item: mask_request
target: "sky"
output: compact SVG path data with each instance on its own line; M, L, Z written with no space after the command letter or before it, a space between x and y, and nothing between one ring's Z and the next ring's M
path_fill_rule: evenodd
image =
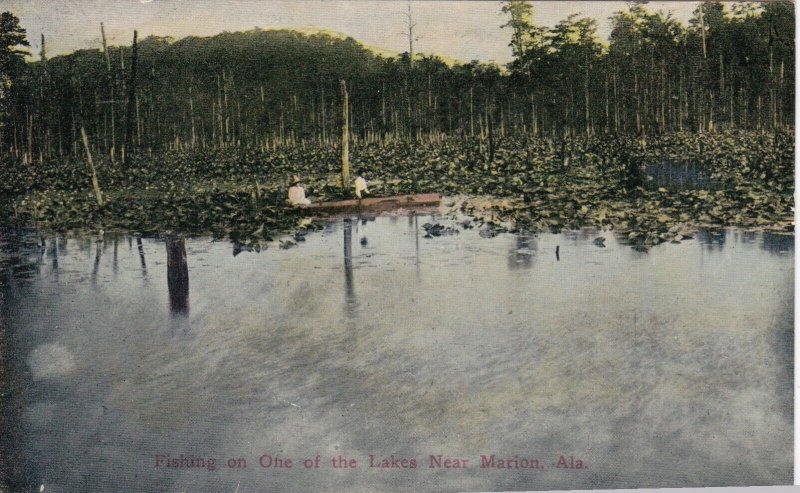
M131 44L133 28L138 29L140 39L152 35L180 38L190 35L207 36L226 31L279 28L323 29L351 36L366 45L398 53L408 50L408 40L405 31L407 0L379 0L0 0L0 11L9 10L19 17L31 43L31 51L38 55L41 34L45 33L48 57L85 48L101 47L100 22L104 22L110 45ZM497 1L432 1L412 0L412 9L416 33L415 52L431 53L461 61L479 60L489 62L505 63L511 60L510 30L499 28L506 20ZM605 39L610 31L608 16L627 7L622 1L534 1L534 19L537 24L552 26L572 13L578 13L598 19L598 34ZM698 3L691 1L650 1L647 6L652 10L672 11L677 18L686 23Z

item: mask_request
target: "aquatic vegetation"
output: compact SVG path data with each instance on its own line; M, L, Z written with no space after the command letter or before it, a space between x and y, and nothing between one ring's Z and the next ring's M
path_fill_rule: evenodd
M481 139L450 138L435 142L396 141L354 147L351 161L354 174L367 177L373 196L434 192L447 196L488 197L484 200L465 200L454 206L459 212L479 219L478 228L489 222L510 224L512 228L534 232L593 227L623 232L632 244L649 246L665 241L681 241L695 229L731 226L793 232L793 138L792 134L729 131L703 134L677 133L651 137L611 136L565 139L514 137L498 139L491 161ZM246 148L213 149L134 156L126 162L100 161L97 171L107 202L98 207L91 192L90 177L82 161L27 165L6 161L0 174L4 208L13 222L54 230L87 229L122 230L149 233L211 234L251 245L269 241L278 234L296 231L304 214L285 205L285 191L291 174L300 174L312 201L342 198L337 148L295 147L265 151ZM689 162L713 181L683 182L680 188L650 187L646 167L655 162L679 168ZM314 226L306 220L300 229Z

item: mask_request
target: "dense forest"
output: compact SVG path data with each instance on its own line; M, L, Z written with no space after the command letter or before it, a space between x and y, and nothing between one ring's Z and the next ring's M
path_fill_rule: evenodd
M28 162L82 153L80 127L84 127L93 151L117 160L126 153L237 146L262 149L298 145L339 146L343 104L340 80L346 81L353 143L403 139L437 140L446 136L486 138L519 135L560 137L605 134L662 134L674 131L704 132L722 128L762 130L791 126L794 119L794 6L791 2L741 3L701 2L687 27L667 13L652 11L637 2L611 17L612 32L607 44L597 38L597 20L573 15L549 29L535 24L532 4L516 0L503 5L515 61L505 67L473 61L449 66L439 57L406 53L385 59L352 39L320 34L306 35L287 30L258 30L176 40L151 37L139 41L132 32L132 46L104 46L48 59L44 33L39 61L7 66L4 70L14 82L5 97L4 125L0 129L0 151Z

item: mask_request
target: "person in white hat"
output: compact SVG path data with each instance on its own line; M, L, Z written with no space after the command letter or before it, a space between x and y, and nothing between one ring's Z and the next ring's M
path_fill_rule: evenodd
M368 190L366 181L363 177L359 176L355 179L355 194L359 201L362 197L362 192L369 194L369 190Z
M305 192L304 188L300 184L300 180L297 175L293 175L291 179L291 185L288 191L288 196L287 200L289 204L294 206L303 205L308 205L312 202L305 196Z

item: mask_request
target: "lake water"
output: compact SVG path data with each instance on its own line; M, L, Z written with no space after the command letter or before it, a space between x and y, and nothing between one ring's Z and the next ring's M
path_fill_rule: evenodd
M728 230L640 252L618 242L611 233L585 232L480 238L476 227L456 235L425 238L424 222L451 224L446 219L423 216L334 221L293 248L237 253L229 243L207 239L170 240L117 237L70 239L6 236L3 293L10 357L11 396L6 405L9 428L2 439L14 462L14 482L25 491L65 492L82 491L255 492L260 491L426 491L613 488L791 484L793 461L793 238ZM538 459L539 469L481 468L481 455L497 458ZM370 454L378 464L383 457L415 459L417 469L368 468ZM431 455L469 460L465 469L429 468ZM355 469L330 467L332 457L357 460ZM568 464L580 460L584 469L555 468L562 454ZM261 467L291 457L293 468ZM227 468L228 458L245 459L247 467ZM199 464L202 457L205 467L165 467L173 458L178 465ZM599 235L606 237L605 248L592 242Z
M660 160L649 163L645 166L645 174L651 178L646 183L647 188L654 190L661 187L671 190L701 189L710 190L720 189L721 184L711 179L711 173L702 166L691 160L674 161L665 157Z

